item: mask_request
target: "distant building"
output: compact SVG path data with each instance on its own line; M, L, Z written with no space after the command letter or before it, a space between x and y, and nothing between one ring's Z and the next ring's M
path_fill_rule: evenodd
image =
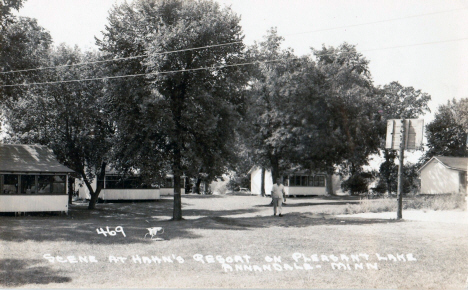
M453 157L437 156L432 158L427 162L418 170L421 180L421 194L435 194L466 193L468 157Z
M290 196L315 195L327 195L326 188L326 173L308 173L304 171L300 171L298 172L291 172L286 174L281 178L285 187L286 194ZM251 176L251 194L261 195L261 168L257 167L253 167L249 172ZM273 184L271 172L270 170L265 170L265 193L270 196ZM332 187L334 193L341 189L341 182L339 176L334 175L332 178L333 183Z
M108 166L103 180L98 180L94 178L91 184L93 190L96 190L98 183L101 183L102 188L98 198L105 201L116 200L157 200L164 195L173 195L174 188L173 183L173 175L167 174L164 180L161 181L160 184L145 184L137 172L129 176L125 176L119 172L109 167ZM78 188L78 194L81 199L90 199L90 194L88 189L84 184L82 180L77 179L75 183L75 187ZM185 177L181 177L181 194L185 194Z
M35 145L14 145L0 144L0 212L38 212L51 211L68 212L68 197L67 193L68 183L68 175L74 171L59 163L51 150L45 146Z

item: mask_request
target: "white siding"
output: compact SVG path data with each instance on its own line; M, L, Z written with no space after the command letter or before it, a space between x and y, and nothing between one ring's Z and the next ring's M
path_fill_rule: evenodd
M79 198L82 199L90 199L91 197L88 189L84 183L82 183L82 186L79 185L81 181L77 179L76 180L75 186L79 191ZM113 195L118 196L120 198L112 198L111 196L107 197L104 197L103 192L108 191L113 189L102 189L99 198L107 200L114 199L124 199L119 196L127 196L128 198L124 198L127 199L133 199L129 197L128 196L133 195L133 193L124 193L123 191L127 190L128 191L133 191L130 189L117 189L123 193L113 193ZM159 194L157 198L144 198L147 199L158 199L161 197L159 196L164 196L173 195L173 188L162 188L158 189L147 189L150 190L158 190ZM92 181L92 186L94 190L97 186L96 178ZM185 189L181 187L181 194L185 194ZM133 189L139 191L144 189ZM140 199L142 198L138 198L136 199ZM140 195L142 194L141 192Z
M0 212L30 212L53 211L68 212L68 195L0 195Z
M151 200L160 199L160 189L102 189L99 197L103 200Z
M257 168L251 171L251 193L256 195L260 195L261 193L261 168ZM265 173L265 192L268 196L271 192L273 185L272 176L270 171L266 170Z
M163 196L170 196L174 194L174 188L160 188L160 195ZM181 188L181 194L185 194L185 188Z
M421 194L434 194L455 193L459 193L459 171L453 170L446 167L434 159L422 169L420 173L421 181Z
M326 195L326 187L322 187L300 186L292 186L284 188L286 192L289 196L296 195Z

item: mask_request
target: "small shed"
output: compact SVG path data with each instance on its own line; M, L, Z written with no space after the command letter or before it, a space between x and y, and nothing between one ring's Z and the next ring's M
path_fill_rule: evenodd
M466 193L468 157L458 157L434 156L418 170L421 180L421 194L435 194Z
M45 146L37 145L20 145L0 144L0 212L36 212L51 211L68 212L68 198L67 191L68 175L74 171L59 163L54 154L50 149Z

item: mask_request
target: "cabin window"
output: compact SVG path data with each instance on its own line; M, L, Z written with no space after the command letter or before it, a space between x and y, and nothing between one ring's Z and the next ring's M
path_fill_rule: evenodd
M98 180L98 184L101 184L102 188L109 189L140 189L151 188L151 186L149 186L145 183L144 183L142 178L139 176L130 176L125 178L121 176L117 175L106 175L105 178L105 184L102 180Z
M18 185L19 180L19 176L17 175L9 174L5 174L3 180L4 180L3 185L3 194L18 194L19 184Z
M26 195L33 194L37 195L38 194L48 195L53 194L67 194L66 189L66 175L25 175L5 174L0 176L0 185L1 193L6 195L19 194L24 194Z
M21 189L21 194L37 194L36 177L36 175L22 175L21 178L21 184L20 191Z
M317 187L325 187L325 176L321 175L318 175L314 177L314 186Z
M325 187L325 176L323 175L318 175L312 176L302 175L300 176L296 175L292 175L294 176L289 176L289 186L293 186L312 187Z
M110 176L105 176L105 181L104 188L109 189L123 189L124 187L123 181L121 177L120 176L116 176L108 175Z
M166 177L164 180L162 186L161 184L161 188L173 188L174 186L174 182L173 177ZM182 177L180 179L180 186L181 188L185 188L185 179L186 178Z
M66 194L66 175L39 175L37 179L38 181L38 194Z

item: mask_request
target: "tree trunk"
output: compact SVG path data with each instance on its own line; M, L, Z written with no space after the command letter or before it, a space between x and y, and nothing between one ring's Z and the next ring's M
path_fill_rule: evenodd
M173 111L174 116L173 116L175 124L175 133L173 145L173 163L172 167L174 176L174 190L173 213L173 220L176 221L182 220L181 192L181 181L182 169L181 171L182 163L182 159L181 144L183 139L182 136L182 127L180 123L182 116L182 109L181 98L175 97L174 102L175 102Z
M266 196L265 191L265 169L263 166L261 169L261 195L262 197Z
M204 194L206 195L210 194L210 189L209 184L207 180L205 180L203 181L204 185Z
M181 172L180 168L181 160L181 154L180 150L176 147L174 154L173 172L174 176L174 191L173 214L173 220L177 221L182 220L181 196Z
M87 179L87 178L84 179L85 183L90 191L91 198L88 207L88 209L95 209L96 203L98 199L98 197L102 188L102 186L100 182L96 182L97 186L95 191L93 190L91 185ZM105 171L107 164L106 162L102 162L100 172L98 176L97 175L97 180L103 180L105 176Z
M75 178L69 176L68 179L68 203L71 204L72 204L73 200L73 195L74 191L73 188L73 184L75 180Z
M200 180L202 179L198 177L196 181L195 188L195 193L200 194L200 185L202 180Z
M174 191L173 214L173 220L176 221L182 220L181 188L182 162L182 151L184 140L184 129L181 123L184 101L186 93L186 87L188 80L188 76L184 73L179 83L180 84L172 83L176 89L171 91L171 107L172 117L174 124L174 134L171 146L173 149L173 162L172 166L174 177Z
M279 177L279 160L278 156L274 155L272 155L270 159L272 170L272 181L274 184Z
M334 170L333 166L329 166L328 168L327 166L326 184L326 191L327 195L334 195L333 188L333 176Z

